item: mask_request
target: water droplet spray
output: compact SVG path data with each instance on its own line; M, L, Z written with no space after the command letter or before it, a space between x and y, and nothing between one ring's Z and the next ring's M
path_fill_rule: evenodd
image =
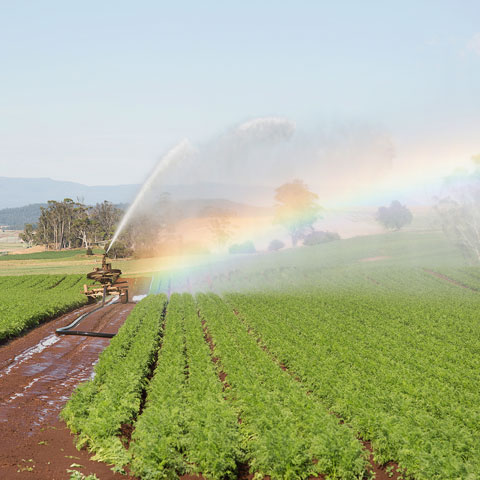
M134 200L126 212L117 228L108 248L106 252L108 254L113 245L132 217L137 209L144 199L146 195L156 183L161 175L172 163L177 162L189 156L193 153L193 147L187 139L184 139L169 151L162 157L153 171L144 183Z

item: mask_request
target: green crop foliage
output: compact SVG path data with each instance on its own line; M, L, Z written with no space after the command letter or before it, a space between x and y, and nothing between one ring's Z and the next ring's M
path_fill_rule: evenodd
M321 405L312 399L298 382L274 363L269 355L261 349L242 323L219 297L210 294L197 297L200 311L205 320L215 346L215 353L231 387L230 398L238 410L242 421L241 425L242 441L251 469L259 478L268 475L273 479L307 478L320 473L331 479L337 478L346 480L362 478L365 472L365 455L352 430L342 424Z
M84 248L82 249L78 249L55 251L50 251L31 253L26 253L18 254L12 253L5 255L0 255L0 261L11 261L46 260L56 260L73 259L77 257L81 258L86 256L86 249ZM94 248L93 253L97 255L100 255L104 253L104 249Z
M234 478L237 462L241 458L240 443L236 413L223 397L222 386L211 358L209 348L204 339L204 335L192 296L173 294L167 312L164 341L160 350L155 374L149 387L146 408L138 419L129 452L132 456L132 471L143 479L178 478L179 473L201 474L209 479Z
M78 434L77 447L86 446L97 455L93 458L122 467L128 462L127 453L119 436L123 425L132 423L140 411L141 398L160 338L162 315L166 301L166 295L148 296L137 304L118 333L111 341L109 347L103 351L96 366L93 380L80 385L76 390L62 412L62 417L73 432Z
M36 326L43 321L50 319L87 303L87 299L83 292L84 275L28 275L19 277L0 277L0 341L17 336L29 328Z
M312 397L345 420L363 439L372 441L376 462L396 461L409 476L418 480L476 479L480 471L480 390L478 381L480 341L480 325L477 320L480 301L478 294L421 271L402 272L379 269L371 274L376 283L361 282L359 277L346 279L343 288L327 288L302 294L231 294L226 296L228 302L256 338L310 390ZM452 276L459 272L448 271Z
M479 379L480 325L478 321L480 277L478 267L398 265L359 262L351 265L273 265L252 275L240 269L210 277L211 283L234 288L237 293L190 295L173 294L167 307L162 345L156 340L150 350L159 355L151 382L146 380L146 370L122 365L137 342L149 342L134 332L150 313L138 310L137 320L127 319L122 344L108 346L98 363L94 380L79 388L66 408L69 424L99 457L121 466L128 463L132 472L143 479L177 478L183 474L200 474L206 479L235 478L240 465L247 465L254 478L301 479L321 473L326 479L368 479L366 452L360 440L370 441L377 464L397 463L402 478L420 480L474 480L480 477L480 390ZM134 429L128 451L120 439L121 423L131 423ZM144 408L139 414L140 403L129 399L131 384L136 398L146 397ZM159 316L165 303L151 307ZM122 410L118 405L125 401L131 406ZM176 283L186 282L180 275Z

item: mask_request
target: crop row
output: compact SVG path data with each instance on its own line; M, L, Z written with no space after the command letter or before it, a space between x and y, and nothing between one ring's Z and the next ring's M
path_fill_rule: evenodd
M142 394L146 386L147 378L159 343L164 309L166 304L166 295L148 296L134 307L128 318L110 344L102 353L96 366L94 379L78 387L62 412L62 416L72 431L78 434L78 447L85 446L96 453L96 459L122 466L128 461L127 454L120 437L122 426L132 423L140 410Z
M35 326L43 321L85 304L87 300L83 294L82 284L84 277L80 275L27 275L29 276L0 277L0 341L18 335L27 329Z
M474 320L479 304L476 294L466 291L455 297L450 294L452 285L434 290L424 286L422 273L418 272L412 277L397 278L399 282L410 282L410 288L418 294L409 296L390 293L380 289L376 296L362 292L319 292L315 294L277 295L272 294L226 295L227 300L255 335L312 393L327 408L339 415L357 430L364 439L372 441L377 462L382 463L393 460L417 480L475 479L480 471L480 391L478 381L480 341L480 326ZM389 282L389 275L378 272L376 279L380 284Z
M365 458L361 446L350 429L336 419L287 373L274 363L268 353L262 350L230 308L217 296L211 294L198 296L198 305L214 344L214 351L230 385L229 397L239 412L244 446L251 470L261 477L268 474L271 478L304 478L321 473L331 478L353 479L362 477L365 471Z
M132 471L144 479L176 478L179 473L202 474L208 478L227 478L234 474L239 453L239 438L236 413L223 397L222 387L203 336L203 332L192 296L173 294L170 299L166 319L164 340L160 350L154 376L149 386L146 405L136 424L130 449Z
M165 304L165 295L149 296L137 305L107 349L103 352L95 369L95 378L78 387L62 412L63 417L72 431L78 434L77 447L86 446L96 454L95 458L114 464L119 470L129 462L132 471L144 479L177 478L178 473L202 473L208 478L225 478L234 476L241 453L236 412L223 396L222 384L215 369L192 296L173 294L168 305L161 344L159 340L160 314ZM124 446L121 436L124 424L134 424L135 428L128 450ZM151 381L146 386L149 369L158 350L158 357ZM141 411L140 399L145 388L147 393L145 404Z
M157 348L158 339L134 333L135 328L151 330L147 316L162 306L154 305L151 295L139 303L109 347L104 351L95 369L95 378L77 389L62 414L71 429L79 435L78 446L86 445L97 454L95 458L123 467L128 463L132 472L144 479L176 478L183 473L199 474L212 479L235 477L240 464L246 463L259 479L268 474L272 479L303 478L321 473L332 479L358 479L363 477L366 463L365 454L353 431L338 421L296 381L273 362L269 354L261 349L242 323L219 297L212 294L198 296L196 305L192 296L173 294L168 305L162 342ZM146 388L147 395L145 404L141 412L139 400L146 381L154 349L159 348L157 362L152 379ZM122 442L121 433L123 424L132 424L134 428L128 450ZM226 374L224 386L218 377L220 373ZM211 348L205 339L210 334ZM203 328L197 309L204 321Z
M448 278L468 288L478 291L480 291L480 272L478 267L465 267L461 268L441 268L436 270L440 275L444 275Z

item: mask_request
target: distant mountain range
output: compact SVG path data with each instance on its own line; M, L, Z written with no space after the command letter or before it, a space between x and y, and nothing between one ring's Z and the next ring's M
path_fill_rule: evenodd
M0 226L18 230L23 229L26 223L35 224L38 220L42 207L46 206L48 200L60 201L66 198L80 201L88 205L93 205L107 200L124 209L133 199L140 186L136 185L102 186L88 186L72 182L57 181L46 178L16 178L0 177ZM196 217L201 216L210 208L224 209L242 216L253 216L267 214L271 211L271 207L265 206L272 204L273 196L273 190L266 187L250 187L234 185L212 184L204 184L165 186L162 190L170 193L176 207L180 209L182 217ZM253 205L264 205L259 207Z
M86 204L93 205L107 200L116 204L131 203L141 185L89 186L73 182L59 181L46 178L20 178L0 177L0 209L19 207L27 205L46 203L49 199L60 201L66 198L77 199ZM206 183L200 183L191 185L178 185L164 186L162 190L170 193L175 200L201 199L208 199L217 198L251 205L270 206L273 202L274 192L272 188L260 186L249 186Z
M49 200L55 200L60 201L66 198L70 198L74 200L81 199L84 203L93 204L107 200L116 203L125 203L131 201L138 189L138 185L100 186L88 186L72 182L58 181L47 178L18 178L0 177L0 209L5 208L19 207L34 204L45 203Z
M41 207L47 206L47 204L33 204L21 207L1 209L0 212L0 225L14 230L22 230L25 224L36 224L41 212Z

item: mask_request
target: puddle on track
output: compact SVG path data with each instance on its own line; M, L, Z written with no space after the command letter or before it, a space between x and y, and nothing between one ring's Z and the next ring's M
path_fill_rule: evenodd
M24 435L30 436L44 424L57 416L76 385L93 377L93 366L98 360L98 356L109 343L109 338L74 336L60 336L50 333L35 344L14 355L0 371L0 435L9 435L11 430L18 434L23 430ZM85 320L85 328L91 328L97 331L105 331L116 332L134 305L114 305L104 311L100 310Z
M31 358L35 355L41 352L50 346L58 342L61 338L56 335L52 334L38 343L38 344L25 350L25 351L18 355L14 357L11 363L5 368L0 371L0 379L4 376L9 374L12 370Z

